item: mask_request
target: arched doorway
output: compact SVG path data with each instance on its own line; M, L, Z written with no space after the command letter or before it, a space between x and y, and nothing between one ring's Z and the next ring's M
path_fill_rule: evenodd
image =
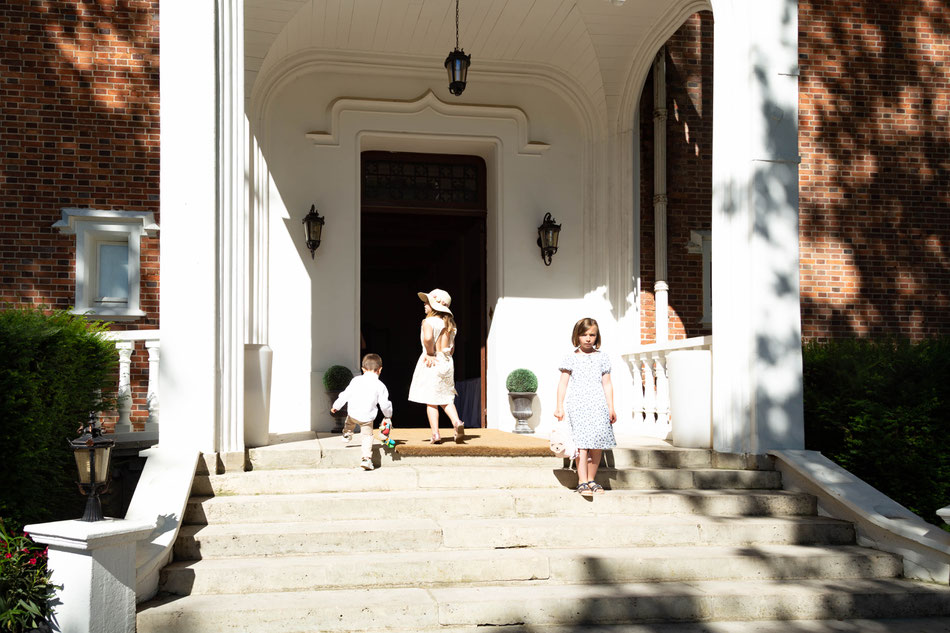
M360 329L365 347L361 353L375 352L382 356L384 367L383 379L389 389L399 426L426 426L424 406L406 401L412 373L421 350L418 335L423 309L416 293L438 287L447 290L453 296L452 308L459 326L455 362L459 414L469 427L485 425L486 262L486 172L484 159L474 156L368 151L361 153Z

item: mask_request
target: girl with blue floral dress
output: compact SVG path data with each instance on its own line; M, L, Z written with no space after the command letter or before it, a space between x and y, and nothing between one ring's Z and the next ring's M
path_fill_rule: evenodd
M585 496L590 496L604 492L603 486L594 482L603 450L613 448L616 444L612 426L616 421L616 415L613 405L613 390L610 375L611 367L607 355L600 351L601 338L597 321L591 318L583 318L575 324L571 338L576 350L564 358L559 367L561 375L557 391L557 404L554 415L559 421L567 414L573 438L579 452L576 462L579 482L576 491Z

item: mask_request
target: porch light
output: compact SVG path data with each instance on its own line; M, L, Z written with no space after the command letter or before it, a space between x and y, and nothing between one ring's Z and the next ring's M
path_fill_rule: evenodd
M471 55L466 55L463 49L459 49L459 0L456 0L456 42L455 49L448 56L445 61L444 65L447 71L449 80L449 89L452 94L456 96L460 96L466 87L467 74L471 61Z
M313 204L309 212L303 221L305 231L306 247L311 251L312 260L315 255L315 251L319 246L321 242L322 231L325 223L325 217L319 214Z
M95 412L91 412L82 434L70 442L77 466L79 478L78 483L80 491L88 497L82 521L91 522L103 520L103 516L99 497L109 485L112 453L115 441L102 437Z
M550 213L546 213L541 224L538 228L538 238L537 243L541 250L542 259L547 267L551 264L553 254L557 253L559 234L562 225L556 223Z

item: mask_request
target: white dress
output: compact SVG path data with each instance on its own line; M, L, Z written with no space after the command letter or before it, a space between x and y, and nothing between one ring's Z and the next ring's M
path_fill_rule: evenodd
M612 449L616 444L602 381L603 376L611 372L610 362L606 354L598 350L588 354L572 352L564 358L559 366L560 371L570 373L566 398L566 410L575 444L580 449Z
M435 358L435 364L431 367L427 367L425 363L426 352L423 331L419 336L422 343L422 351L415 368L409 390L408 400L414 402L433 405L443 405L454 404L456 392L454 377L454 363L451 353L454 347L455 331L449 334L449 346L441 351L436 351ZM441 317L431 316L426 318L424 322L429 324L433 332L433 339L437 344L444 327L444 323Z

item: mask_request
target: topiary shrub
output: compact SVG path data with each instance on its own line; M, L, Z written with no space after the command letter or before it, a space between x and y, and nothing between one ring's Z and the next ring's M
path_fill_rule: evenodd
M950 503L950 393L950 337L914 343L890 340L838 340L825 343L808 343L803 347L805 434L806 448L818 451L878 489L931 523L947 528L935 512Z
M353 377L352 371L346 367L339 365L333 365L327 369L323 376L323 384L326 391L341 391L345 389Z
M114 375L117 359L114 344L101 336L106 327L99 323L89 323L83 317L59 311L47 314L35 309L0 309L0 444L3 448L4 465L0 470L0 516L5 517L9 530L19 530L22 524L79 517L83 499L76 489L76 467L68 441L77 437L79 426L87 420L90 411L110 410L116 385Z
M532 393L537 391L538 383L536 375L531 370L520 368L510 372L506 380L506 387L509 392L522 393Z

